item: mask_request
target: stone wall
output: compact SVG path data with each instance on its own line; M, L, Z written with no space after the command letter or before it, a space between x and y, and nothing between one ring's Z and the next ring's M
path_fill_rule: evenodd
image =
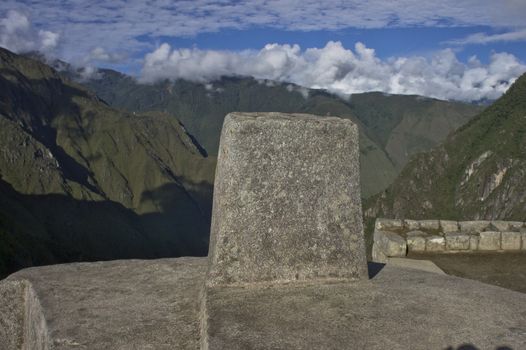
M438 253L470 252L477 251L526 251L526 222L518 221L467 221L390 219L378 218L375 223L372 254L373 261L385 262L388 257L402 257L411 252L421 253L425 252Z

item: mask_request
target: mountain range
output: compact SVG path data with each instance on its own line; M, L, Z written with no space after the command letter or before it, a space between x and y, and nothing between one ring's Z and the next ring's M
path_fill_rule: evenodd
M371 218L375 216L422 219L426 218L445 219L498 219L526 221L526 74L522 74L503 96L447 138L443 144L428 152L415 156L404 169L401 174L388 189L367 201L366 208L366 215Z
M306 89L295 85L237 77L224 78L209 84L182 81L165 81L154 84L142 84L133 78L111 70L100 70L92 79L83 79L66 63L53 68L39 57L17 55L0 47L0 276L26 266L65 262L207 254L212 191L219 135L224 116L231 111L277 111L335 115L353 120L360 128L362 196L368 197L387 188L413 154L427 150L443 141L447 135L471 119L482 107L463 103L443 101L417 96L388 95L380 93L357 94L343 98L323 91Z
M102 69L94 78L81 81L84 85L113 107L137 113L148 111L161 111L176 115L210 155L217 155L220 133L224 117L232 111L270 111L307 113L319 115L332 115L353 120L360 129L362 196L366 198L386 188L395 178L413 154L430 149L445 139L447 135L468 121L481 110L480 106L465 103L444 101L419 96L391 95L377 92L356 94L343 98L321 90L308 89L292 84L238 77L227 77L209 84L196 83L184 80L164 81L154 84L141 84L135 79L115 71Z
M137 114L115 110L85 88L65 78L52 68L35 60L0 49L0 250L0 275L20 267L70 261L193 255L206 255L207 250L213 177L215 158L209 158L177 119L164 113L154 112Z

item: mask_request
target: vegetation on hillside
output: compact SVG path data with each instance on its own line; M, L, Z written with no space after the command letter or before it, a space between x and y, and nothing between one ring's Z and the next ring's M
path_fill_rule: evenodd
M16 55L0 48L0 212L1 268L8 271L21 267L45 263L138 257L153 257L206 254L211 206L211 194L215 164L215 158L205 156L202 148L175 117L162 113L132 113L115 110L83 87L64 78L48 66L29 58Z
M180 80L174 82L166 81L151 85L138 83L131 77L109 70L102 70L97 77L83 83L110 105L133 112L156 110L168 112L179 117L189 130L212 156L217 153L221 128L225 115L233 111L267 111L296 112L338 116L351 119L360 126L362 197L367 197L387 187L406 163L409 156L437 145L451 132L469 120L480 108L469 104L450 102L416 96L402 96L377 93L354 94L347 100L321 90L310 90L293 85L267 81L260 81L250 78L223 78L210 84L203 84Z
M368 216L407 217L418 219L428 218L461 219L489 219L526 220L526 131L526 74L518 79L502 97L449 137L443 145L429 152L416 156L405 168L397 180L383 193L371 199L366 205Z

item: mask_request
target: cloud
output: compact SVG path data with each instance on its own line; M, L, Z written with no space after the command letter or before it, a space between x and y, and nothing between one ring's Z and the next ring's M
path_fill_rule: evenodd
M126 57L125 55L117 53L111 52L107 52L104 48L100 47L97 47L92 50L87 58L87 61L91 62L93 61L113 63L119 63L124 61Z
M486 44L498 42L526 41L526 29L521 29L523 30L518 30L499 34L495 34L489 35L485 33L477 33L469 35L464 38L451 40L444 42L444 44L453 45L481 44Z
M25 13L15 10L11 10L6 13L5 17L0 17L0 46L4 47L14 52L21 53L36 51L43 53L45 58L49 59L49 63L52 64L57 55L58 44L62 44L61 35L57 32L39 29L36 29L29 17ZM123 53L109 52L102 47L98 46L83 55L77 55L74 60L70 62L81 74L84 79L88 79L96 76L97 71L94 64L105 63L121 63L128 57Z
M266 45L263 49L236 52L213 50L185 49L174 50L166 44L155 47L154 42L176 37L190 37L200 33L221 31L226 29L271 28L290 31L337 30L348 28L487 26L494 28L515 28L508 33L488 35L481 33L457 41L457 45L471 42L478 43L508 40L521 40L526 26L526 2L522 0L447 0L430 2L418 0L387 1L383 0L286 0L249 0L245 1L223 0L181 0L177 1L157 0L112 0L70 1L51 6L48 0L1 0L0 5L0 45L17 52L36 50L55 53L61 58L76 65L85 65L87 77L96 65L142 65L141 79L146 82L166 78L182 78L207 82L224 75L246 75L269 80L285 81L312 88L321 88L342 94L375 90L391 93L413 93L436 97L469 100L498 97L524 69L524 65L511 55L494 53L487 64L483 65L475 58L466 63L460 62L451 50L443 50L430 57L396 57L389 59L378 59L374 50L358 43L351 51L337 42L329 42L325 47L302 50L298 45ZM137 63L136 59L143 56L148 51L143 63Z
M141 82L154 82L161 79L184 79L206 83L227 75L249 76L262 80L274 80L291 83L310 88L325 89L341 95L370 91L380 91L393 94L414 94L443 99L451 99L469 101L484 99L495 99L502 95L520 74L526 71L526 65L522 64L515 56L507 53L492 53L488 64L484 65L474 56L466 63L460 62L452 49L441 50L428 58L418 56L406 57L395 57L384 60L378 58L374 50L359 42L355 44L354 50L345 48L340 42L329 41L323 48L310 48L303 50L297 45L288 45L268 44L259 51L247 50L241 52L193 49L172 49L170 45L165 43L146 55L140 78Z
M152 49L151 41L163 37L188 37L207 32L216 32L226 29L270 28L293 31L334 30L349 28L424 27L480 26L526 28L526 2L522 0L446 0L438 1L404 0L391 1L379 0L285 0L248 0L244 1L228 0L180 0L176 1L158 0L112 0L68 1L50 5L50 0L1 0L0 13L11 10L16 10L30 14L36 28L45 28L54 33L62 33L62 58L73 61L77 56L84 58L96 47L109 48L118 48L124 52L133 53Z
M60 36L58 33L49 31L35 29L26 15L17 11L12 10L7 12L6 16L4 18L0 18L0 46L4 47L12 51L17 52L39 51L45 53L53 51L58 45Z

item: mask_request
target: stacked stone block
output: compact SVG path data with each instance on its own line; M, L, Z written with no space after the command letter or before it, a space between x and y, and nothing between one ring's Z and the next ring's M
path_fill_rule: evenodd
M442 253L482 251L515 251L526 250L526 222L497 220L493 221L485 220L469 221L433 220L388 219L378 218L375 224L375 231L373 241L373 261L385 262L388 257L398 257L405 256L409 252L423 253L421 252Z

